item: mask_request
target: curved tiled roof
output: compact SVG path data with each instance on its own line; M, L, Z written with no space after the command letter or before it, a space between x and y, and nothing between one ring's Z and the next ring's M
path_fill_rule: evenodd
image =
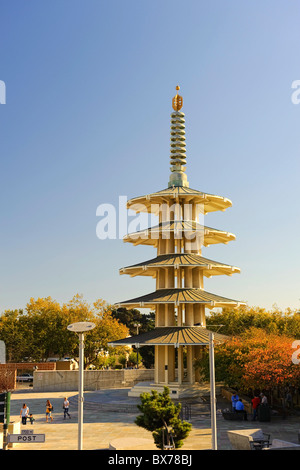
M158 327L145 333L131 337L129 337L111 342L108 344L109 346L132 345L140 346L147 345L173 345L177 347L187 345L209 345L209 335L210 331L203 327L199 326L195 326L189 327L185 326L183 327ZM218 333L212 332L214 335L214 343L221 343L229 339L229 337Z
M163 222L150 228L125 235L123 239L124 242L130 242L135 244L139 244L157 246L159 238L166 239L170 239L170 233L174 233L174 239L180 239L185 238L191 242L197 238L203 238L202 244L205 246L218 243L228 243L236 238L234 234L202 225L193 221L182 221L177 221Z
M182 200L186 203L203 204L204 214L210 212L221 210L222 211L232 206L232 202L227 198L220 196L209 194L183 186L173 186L154 193L150 193L150 194L133 198L127 201L127 209L137 210L134 206L138 204L145 206L138 211L155 213L155 208L150 206L153 204L160 204L164 202L177 201Z
M203 274L208 277L223 274L230 275L234 273L239 273L240 269L236 267L221 263L208 259L196 254L188 253L175 253L173 254L166 254L160 255L153 259L130 266L124 267L120 269L120 274L130 274L131 276L140 275L149 275L154 277L157 271L157 268L163 268L172 267L176 268L183 267L199 267L203 269Z
M181 304L196 303L205 304L208 308L232 306L237 306L244 303L236 300L230 299L207 292L201 289L193 288L167 288L163 289L159 289L154 292L128 300L116 303L116 306L122 306L130 308L139 308L137 307L154 308L158 304L173 304L177 306Z

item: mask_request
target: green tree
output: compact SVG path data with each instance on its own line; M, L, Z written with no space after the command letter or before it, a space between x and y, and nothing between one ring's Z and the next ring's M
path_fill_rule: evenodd
M300 338L300 315L298 311L287 308L285 311L280 310L275 304L272 309L269 311L263 308L257 307L241 306L237 308L223 308L222 311L212 311L206 318L207 328L216 327L220 333L227 335L239 335L247 331L251 328L259 328L269 333L290 335L297 339Z
M128 328L113 317L111 307L103 299L99 299L94 302L92 306L88 304L80 297L76 296L68 307L71 311L72 317L76 311L76 321L90 321L95 323L95 328L88 333L85 337L85 368L96 361L100 351L111 351L111 358L105 362L112 367L116 362L115 354L118 350L122 350L122 348L109 348L107 344L111 341L123 338L128 336ZM76 356L78 355L78 337L73 344L72 353Z
M135 351L133 351L129 354L128 361L128 362L134 365L137 365L137 359L139 364L141 363L141 358L139 354L139 357Z
M62 357L68 355L78 358L78 338L76 334L67 330L67 326L72 323L82 321L93 321L96 325L95 329L85 335L85 367L89 366L97 357L100 350L108 350L108 342L128 336L128 330L126 326L121 324L112 316L110 306L100 298L92 306L86 302L81 295L76 294L68 303L61 305L50 297L35 299L31 298L24 310L5 311L0 317L0 339L5 341L8 361L13 362L19 362L25 360L37 362L44 361L49 357L54 356ZM114 348L114 352L118 349Z
M29 348L27 343L26 334L26 326L24 321L24 317L23 310L6 310L0 317L0 340L5 341L7 361L9 362L16 361L20 361L29 354Z
M135 325L139 324L138 330L140 334L144 333L152 329L154 329L155 325L155 315L153 311L148 314L142 314L139 310L135 309L127 309L123 307L116 309L112 309L112 316L118 320L122 324L126 325L129 330L129 334L134 337L137 333L137 328Z
M123 307L112 310L112 316L118 320L121 323L127 326L130 335L134 337L137 333L137 326L135 325L139 325L138 330L139 334L142 334L155 328L155 313L151 312L147 314L142 314L139 310L135 309L127 309ZM139 349L139 356L141 357L144 367L149 368L153 367L154 363L154 346L144 346Z
M127 359L125 354L121 354L118 356L118 360L119 364L123 365L122 366L122 368L125 368L126 367Z
M139 411L143 414L137 416L135 423L139 426L144 428L152 433L156 445L159 449L163 449L163 435L167 430L171 430L175 446L175 448L179 448L183 446L183 441L189 434L192 427L190 423L181 420L179 416L181 411L181 403L175 405L173 401L171 400L168 387L164 387L164 390L161 394L154 390L149 393L144 393L140 395L141 403L138 407Z
M65 323L60 304L50 297L34 299L32 297L26 306L26 314L23 318L26 322L26 342L30 348L30 354L26 355L37 361L44 361L49 357L56 355L60 356L64 354L66 348L67 332Z

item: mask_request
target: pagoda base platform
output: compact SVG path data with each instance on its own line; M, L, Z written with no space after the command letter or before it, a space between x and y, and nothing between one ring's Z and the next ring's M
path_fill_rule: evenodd
M140 382L135 385L128 393L128 397L139 397L143 393L151 393L152 390L156 390L158 393L162 393L166 385L170 391L170 397L176 400L184 398L192 398L202 400L201 396L203 396L203 386L200 384L189 384L187 383L179 384L175 382L167 384L163 383L156 384L152 382Z

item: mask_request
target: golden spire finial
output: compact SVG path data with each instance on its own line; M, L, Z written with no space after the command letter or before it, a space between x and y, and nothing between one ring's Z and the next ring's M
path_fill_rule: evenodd
M183 104L183 97L177 94L176 95L172 100L172 106L175 111L179 111L182 108ZM177 84L176 89L178 92L180 89L180 88Z
M189 184L187 180L187 175L185 174L186 156L185 131L185 124L184 113L180 111L183 105L183 98L177 93L175 97L172 100L172 106L174 110L171 114L171 139L170 156L171 172L168 187L189 187ZM177 84L176 88L177 92L180 88Z

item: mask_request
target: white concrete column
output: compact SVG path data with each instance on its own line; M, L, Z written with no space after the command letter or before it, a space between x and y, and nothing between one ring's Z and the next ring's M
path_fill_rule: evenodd
M169 365L169 359L168 350L168 346L164 346L164 353L165 360L164 365L165 379L164 381L167 385L169 381L169 369L168 371Z
M200 326L202 326L202 306L203 305L195 303L197 304L194 304L194 324Z
M188 267L184 268L184 284L185 288L190 288L194 287L193 284L193 276L192 269L193 268Z
M166 286L166 270L163 268L159 268L158 271L158 284L157 288L160 289L165 288Z
M193 351L193 346L187 346L187 375L188 381L190 384L194 384L195 382L195 374L193 364L193 356L194 358Z
M178 349L178 384L182 384L183 382L184 375L183 358L183 346L179 346Z
M192 271L192 287L197 288L203 288L203 273L201 269L199 268L193 268Z
M157 348L157 377L158 383L164 383L165 381L165 346L156 346Z
M165 287L169 288L173 288L175 284L174 282L175 274L174 268L172 266L167 268L166 267L165 286Z
M156 308L156 325L157 327L161 326L165 326L165 304L158 304Z
M165 326L175 326L175 318L174 305L172 304L165 304Z
M159 382L159 374L158 376L159 367L158 346L156 345L155 344L154 349L155 362L154 375L154 380L155 384L158 384Z
M168 349L168 383L174 382L175 380L175 349L173 345L171 345L167 347Z
M194 326L194 304L185 304L185 325L188 326Z

